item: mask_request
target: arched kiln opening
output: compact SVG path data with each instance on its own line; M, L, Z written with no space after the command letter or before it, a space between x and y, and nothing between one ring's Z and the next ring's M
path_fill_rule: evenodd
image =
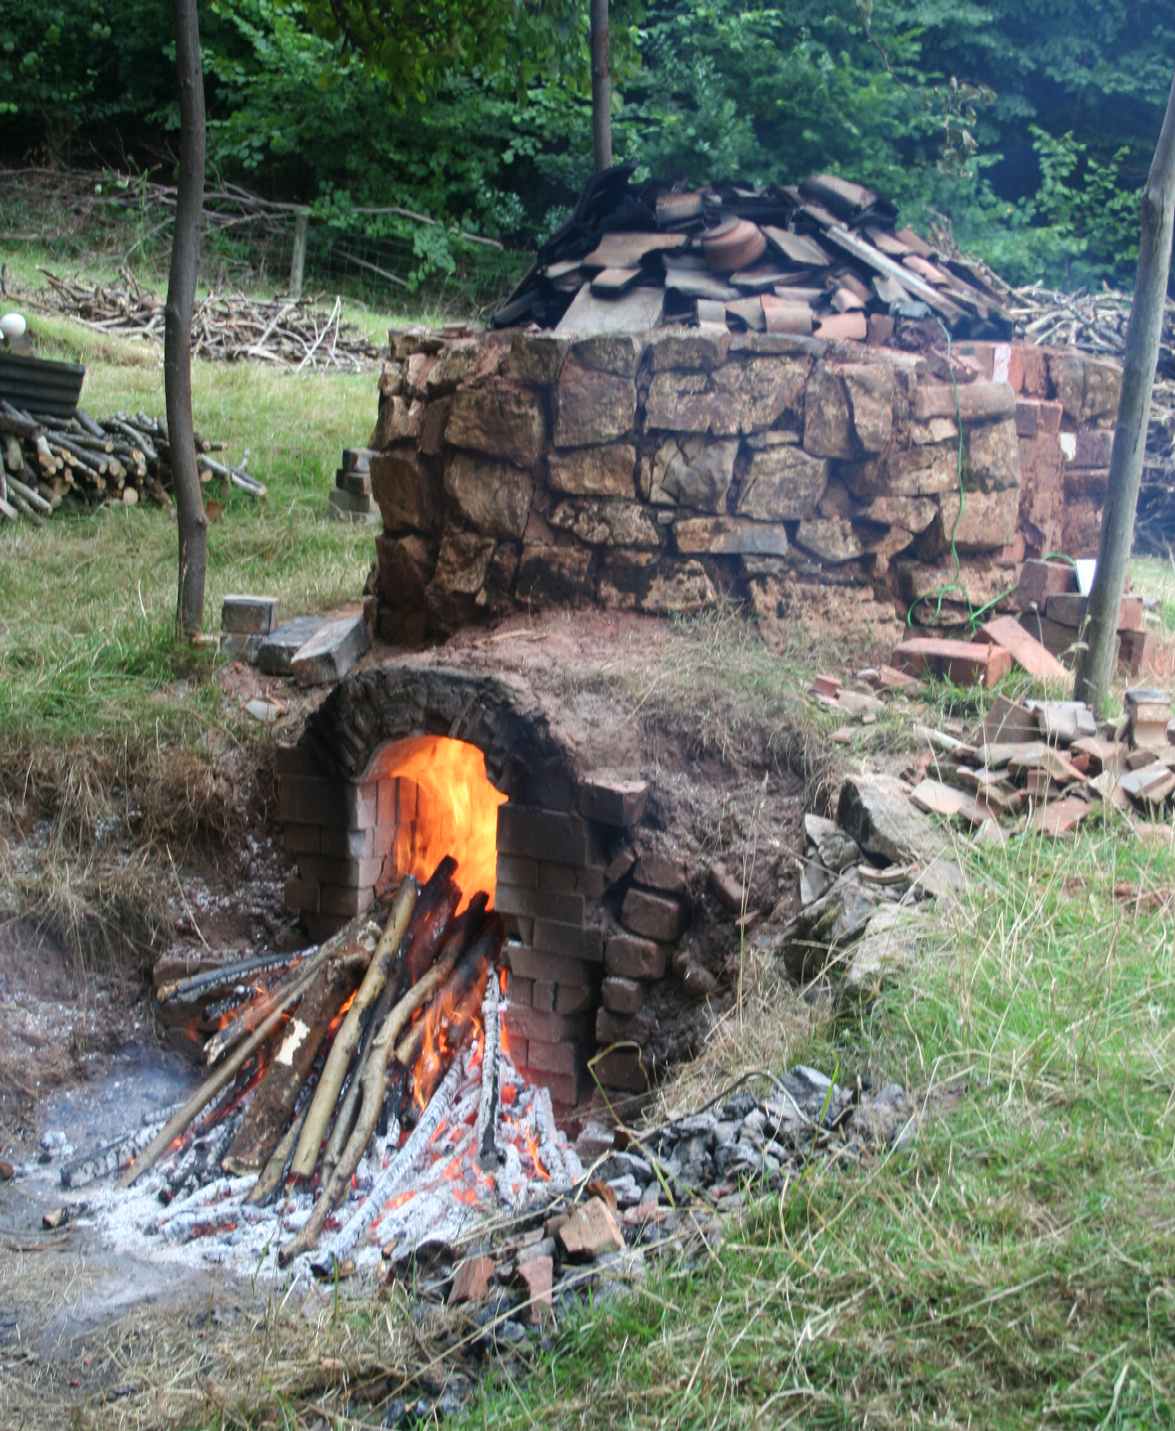
M495 680L444 669L389 666L367 670L341 683L309 722L299 746L282 753L278 771L279 812L298 872L287 885L287 903L318 939L334 932L409 873L424 881L446 854L456 859L463 904L483 889L506 924L510 1009L506 1020L513 1060L564 1107L573 1106L591 1086L586 1063L600 1045L629 1044L593 1064L595 1074L610 1086L638 1092L648 1086L650 1067L640 1050L651 988L665 978L689 921L689 904L680 869L647 853L641 828L649 796L644 782L598 771L580 771L543 710L524 693Z

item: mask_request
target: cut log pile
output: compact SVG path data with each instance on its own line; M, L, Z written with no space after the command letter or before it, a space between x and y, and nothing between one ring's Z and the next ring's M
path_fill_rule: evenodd
M937 249L909 228L896 228L896 207L867 187L830 175L814 175L797 186L712 184L684 193L656 180L634 186L631 163L603 171L588 182L570 219L540 247L533 267L491 321L496 328L531 323L563 332L640 331L660 323L695 324L710 330L753 330L890 343L903 322L916 325L909 337L918 348L941 337L944 324L955 336L1005 338L1012 328L1004 308L1005 286L981 265Z
M91 505L117 502L130 507L146 498L160 505L171 505L172 477L168 434L164 420L141 414L118 413L99 422L80 409L70 418L25 412L0 398L0 518L13 522L24 519L39 525L70 497ZM220 479L257 498L267 495L265 486L245 472L243 463L232 467L210 455L224 447L197 436L197 459L203 482Z
M1027 339L1039 345L1069 346L1091 353L1122 359L1132 296L1119 292L1068 294L1038 286L1017 290L1008 310ZM1136 550L1166 555L1175 541L1175 302L1167 301L1148 430L1135 537Z
M192 318L192 353L208 360L236 361L250 359L296 369L328 369L358 372L370 367L379 357L379 350L353 326L343 321L341 300L337 298L328 312L313 308L309 300L278 299L262 300L236 294L211 294L196 301ZM54 308L89 327L121 337L162 341L164 334L164 300L139 284L127 269L121 273L122 285L90 285L42 270L48 282L47 293Z

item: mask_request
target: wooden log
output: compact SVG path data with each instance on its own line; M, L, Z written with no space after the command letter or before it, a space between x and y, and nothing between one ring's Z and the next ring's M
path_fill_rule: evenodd
M19 438L12 434L8 434L5 439L4 450L4 463L9 472L19 475L24 469L25 463Z
M358 982L358 973L342 961L335 961L319 971L288 1026L266 1074L254 1094L232 1144L223 1161L225 1170L236 1173L259 1170L265 1166L289 1125L301 1088L310 1072L333 1019Z
M0 431L13 434L28 440L35 440L41 433L41 426L29 415L5 400L0 399Z
M188 978L162 985L156 992L156 1001L161 1004L197 1002L212 992L257 973L300 963L304 956L303 950L290 953L272 953L239 960Z
M44 525L46 518L40 514L20 495L14 491L10 493L11 506L36 525Z
M291 1173L302 1178L309 1177L317 1163L328 1123L337 1103L341 1086L360 1037L364 1013L378 1000L409 925L419 891L416 881L408 876L400 886L386 927L349 1011L336 1035L319 1079L313 1100L291 1162Z
M13 493L21 497L37 510L49 515L53 510L50 502L45 499L37 492L11 474L8 478L8 486Z

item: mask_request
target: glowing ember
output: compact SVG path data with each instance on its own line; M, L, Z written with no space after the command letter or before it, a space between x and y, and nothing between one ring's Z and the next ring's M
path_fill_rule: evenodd
M492 906L496 883L497 808L508 799L487 778L484 753L469 743L445 737L422 736L405 739L388 748L381 761L380 777L405 781L418 787L419 799L414 821L400 821L392 854L397 871L426 881L442 857L450 854L458 861L463 899L458 912L467 907L474 892L486 891Z

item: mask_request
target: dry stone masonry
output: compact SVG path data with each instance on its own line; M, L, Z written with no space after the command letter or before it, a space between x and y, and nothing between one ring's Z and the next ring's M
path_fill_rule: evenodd
M528 332L455 337L396 332L382 377L369 480L384 525L377 539L376 619L383 638L408 644L441 637L472 622L535 606L592 604L662 615L694 611L728 595L777 612L826 585L852 588L902 614L916 601L915 620L944 624L1011 591L1023 557L1095 552L1121 375L1117 365L1081 354L1006 343L966 342L930 354L784 335L659 328L646 333L574 337Z

